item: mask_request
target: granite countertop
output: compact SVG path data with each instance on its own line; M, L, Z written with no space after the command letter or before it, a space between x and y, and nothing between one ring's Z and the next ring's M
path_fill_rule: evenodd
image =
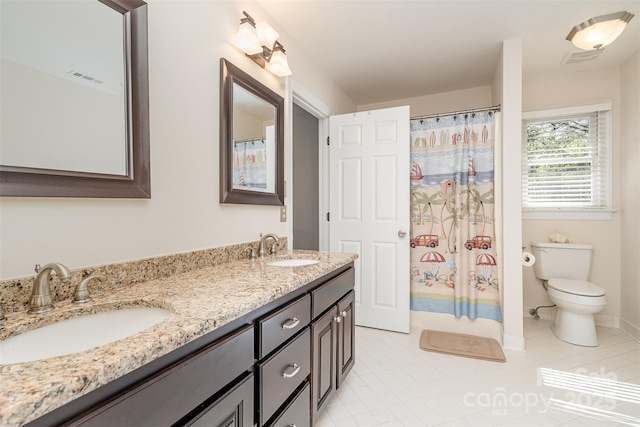
M24 312L9 313L2 326L2 338L46 324L84 314L138 306L163 307L172 313L168 318L152 327L127 338L82 352L32 362L0 365L0 426L19 426L35 419L120 377L189 342L210 332L355 260L358 255L352 254L294 250L261 260L239 260L133 285L94 297L92 302L80 305L65 301L56 303L53 311L37 316L29 315ZM284 258L307 258L318 259L320 263L299 267L282 267L266 265L269 260Z

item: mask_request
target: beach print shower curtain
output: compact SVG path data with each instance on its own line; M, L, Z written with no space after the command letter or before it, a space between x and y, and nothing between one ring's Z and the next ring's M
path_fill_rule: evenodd
M411 310L445 313L468 317L501 320L500 300L495 239L494 176L494 112L477 112L465 114L411 121L411 165Z
M240 141L234 141L233 146L233 189L241 189L255 191L267 191L267 143L264 138L256 138Z

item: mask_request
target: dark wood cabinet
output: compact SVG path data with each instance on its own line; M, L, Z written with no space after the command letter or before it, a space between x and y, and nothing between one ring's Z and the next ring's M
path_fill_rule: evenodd
M301 383L307 380L310 372L310 341L309 330L308 328L300 335L274 354L257 365L257 371L259 375L258 403L259 409L258 425L263 426L277 413L279 408L284 404Z
M354 315L355 297L355 292L352 291L337 304L338 314L341 318L341 322L336 324L338 329L337 338L337 370L336 387L339 388L355 363L355 319Z
M312 345L311 349L312 363L312 416L314 424L336 391L336 359L337 329L336 325L337 315L337 308L335 307L316 320L311 324Z
M257 358L260 359L266 356L285 342L293 337L307 326L310 320L310 312L311 298L308 293L302 297L288 304L256 322L258 343L257 348Z
M235 427L250 426L253 424L254 406L254 375L250 375L229 391L210 405L204 410L183 424L178 424L193 427Z
M315 320L311 325L312 343L312 415L313 423L317 420L326 407L336 391L341 385L355 363L355 322L354 315L355 295L353 289L348 294L333 304L327 312Z
M191 412L202 403L209 399L243 373L252 370L254 362L253 354L254 332L252 326L247 326L170 366L148 379L130 388L116 398L91 409L88 413L77 418L66 425L87 427L171 425L183 419L185 415Z
M28 427L37 427L54 425L91 427L112 426L153 426L166 425L181 426L234 427L311 426L323 410L354 364L354 266L349 264L290 293L222 326L211 332L29 423Z
M298 427L311 427L310 408L310 386L308 380L301 389L296 394L290 404L286 407L282 413L269 427L289 427L293 426Z

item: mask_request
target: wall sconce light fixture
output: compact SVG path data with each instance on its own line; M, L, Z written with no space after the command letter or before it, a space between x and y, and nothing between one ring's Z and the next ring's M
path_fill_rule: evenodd
M600 49L612 43L624 30L627 24L634 15L628 12L624 11L592 18L576 26L571 30L566 39L570 41L577 47L584 50L595 50Z
M281 43L276 40L280 36L267 22L260 22L256 24L252 17L246 11L242 11L245 17L241 19L241 23L237 35L233 42L240 49L255 62L262 67L281 77L293 74L289 67L285 51Z

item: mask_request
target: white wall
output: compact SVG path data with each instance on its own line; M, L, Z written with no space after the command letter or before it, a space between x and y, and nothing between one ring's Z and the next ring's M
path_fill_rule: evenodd
M221 246L234 243L257 240L260 232L287 233L287 224L279 222L279 207L268 206L220 205L219 200L219 60L223 56L290 101L286 79L276 77L256 65L230 44L245 9L258 21L270 19L256 2L206 1L183 2L151 0L148 7L151 146L151 200L141 200L22 198L0 198L0 280L32 275L34 264L59 261L71 268L76 268ZM278 29L297 80L320 100L337 112L353 111L355 106L287 36L283 28ZM286 143L290 146L290 133L286 132ZM290 165L286 165L287 177L290 177Z
M491 86L483 86L479 87L415 97L361 105L358 105L357 111L363 111L400 106L409 105L411 117L471 109L488 107L491 103Z
M620 297L621 301L620 316L620 328L640 342L640 280L640 231L640 171L640 105L640 49L621 66L621 101L620 105L621 121L621 207L621 276Z
M493 81L493 102L502 104L501 125L502 130L501 144L497 144L499 150L496 154L496 160L499 165L496 169L496 222L500 225L498 229L498 256L501 267L500 274L503 320L503 347L516 350L524 350L522 307L522 298L523 286L521 264L521 224L520 146L522 99L522 39L504 40Z
M560 106L587 104L606 99L612 100L613 154L613 209L620 209L620 189L621 185L620 168L621 163L620 118L621 111L620 98L620 69L616 67L596 70L527 78L523 81L523 111L530 111ZM604 310L596 316L596 322L604 326L616 326L620 315L621 254L620 249L620 213L614 213L610 221L572 220L524 220L522 233L523 245L527 246L533 241L547 241L549 235L556 230L570 237L571 241L590 243L594 245L594 256L590 280L605 289L607 297L607 303ZM540 281L536 279L532 268L524 268L524 315L528 315L529 308L552 304L542 286ZM541 309L539 313L543 318L552 314L550 310Z

